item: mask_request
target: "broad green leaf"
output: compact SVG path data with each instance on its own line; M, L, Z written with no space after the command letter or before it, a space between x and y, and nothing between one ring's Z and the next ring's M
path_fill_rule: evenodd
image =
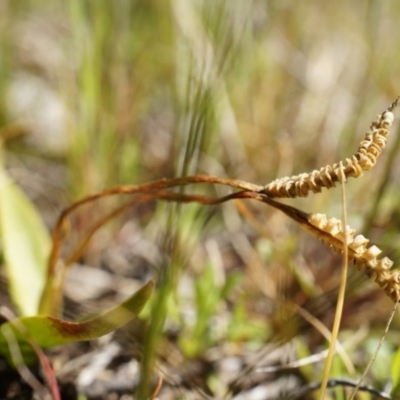
M14 345L16 342L27 365L36 359L30 341L41 347L46 348L56 346L78 341L89 340L100 337L121 327L138 315L150 297L155 282L150 281L125 301L111 309L105 311L93 318L80 322L71 322L48 316L30 316L18 318L8 322L0 326L0 352L10 361L10 344L7 340L8 336L4 336L4 329L12 329Z
M9 286L10 294L21 315L33 315L37 313L40 298L46 278L46 261L49 254L51 243L49 235L36 209L21 190L9 177L5 171L0 171L0 226L1 240Z

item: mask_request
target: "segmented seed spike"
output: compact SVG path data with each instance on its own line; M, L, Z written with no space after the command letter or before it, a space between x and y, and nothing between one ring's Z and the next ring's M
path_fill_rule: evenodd
M317 229L310 231L326 245L338 253L343 255L344 247L344 238L347 234L347 242L349 260L353 261L357 268L370 278L374 278L375 281L395 303L400 298L400 270L390 270L394 262L386 257L378 259L381 251L378 247L374 245L367 247L369 240L362 235L353 236L355 231L348 226L344 230L339 219L333 218L328 219L325 214L308 214L307 219L310 224Z
M346 159L343 173L346 181L348 177L356 178L362 176L362 171L371 169L375 166L378 157L385 146L394 118L393 111L400 101L400 95L371 125L363 140L360 143L357 153L350 158ZM316 193L320 192L322 187L329 189L335 186L335 182L340 182L339 163L323 167L319 170L294 176L277 179L265 186L261 192L266 194L271 198L280 198L307 197L310 192Z

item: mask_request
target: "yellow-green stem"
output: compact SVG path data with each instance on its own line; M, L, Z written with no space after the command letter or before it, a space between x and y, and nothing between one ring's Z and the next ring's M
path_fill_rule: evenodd
M341 182L342 194L342 224L344 228L345 236L344 234L343 253L343 258L339 290L332 332L331 340L327 357L325 362L321 386L319 393L318 400L323 400L325 393L334 355L337 339L339 331L344 302L347 277L348 267L348 257L347 234L347 229L346 231L347 223L346 201L345 184L345 179L342 166L340 170L342 178Z

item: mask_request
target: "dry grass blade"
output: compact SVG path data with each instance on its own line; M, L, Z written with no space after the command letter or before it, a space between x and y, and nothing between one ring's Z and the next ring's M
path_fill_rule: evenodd
M335 351L335 345L339 332L342 315L343 311L348 268L348 235L346 229L343 236L343 259L341 272L340 283L336 307L334 321L332 329L332 341L330 342L329 349L324 368L322 384L319 393L319 399L321 400L324 398L326 390ZM342 204L343 226L347 226L347 217L346 200L345 183L346 179L344 174L343 166L341 162L339 171L342 191Z

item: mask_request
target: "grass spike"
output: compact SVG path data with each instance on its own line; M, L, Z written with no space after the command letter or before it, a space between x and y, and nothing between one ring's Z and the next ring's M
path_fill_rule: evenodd
M308 222L319 230L325 233L324 235L318 235L320 240L326 245L342 255L344 249L344 242L345 230L347 235L348 256L349 260L353 261L357 268L365 273L370 278L374 278L375 281L395 303L400 299L400 270L390 270L394 262L387 257L379 259L378 257L382 251L375 245L368 247L369 240L362 235L358 235L354 237L355 231L346 225L346 230L343 229L341 221L335 218L327 219L326 214L312 214L308 214Z
M369 170L375 166L378 157L384 148L394 119L393 111L400 101L400 95L382 114L378 116L377 120L371 124L370 128L361 142L358 149L357 153L343 162L344 166L344 174L345 180L350 177L356 178L362 176L364 170ZM271 198L284 198L307 197L310 192L319 193L323 187L329 189L335 186L335 182L341 182L340 166L341 162L331 165L327 165L319 170L315 170L310 173L303 173L299 175L277 179L266 185L262 191Z

